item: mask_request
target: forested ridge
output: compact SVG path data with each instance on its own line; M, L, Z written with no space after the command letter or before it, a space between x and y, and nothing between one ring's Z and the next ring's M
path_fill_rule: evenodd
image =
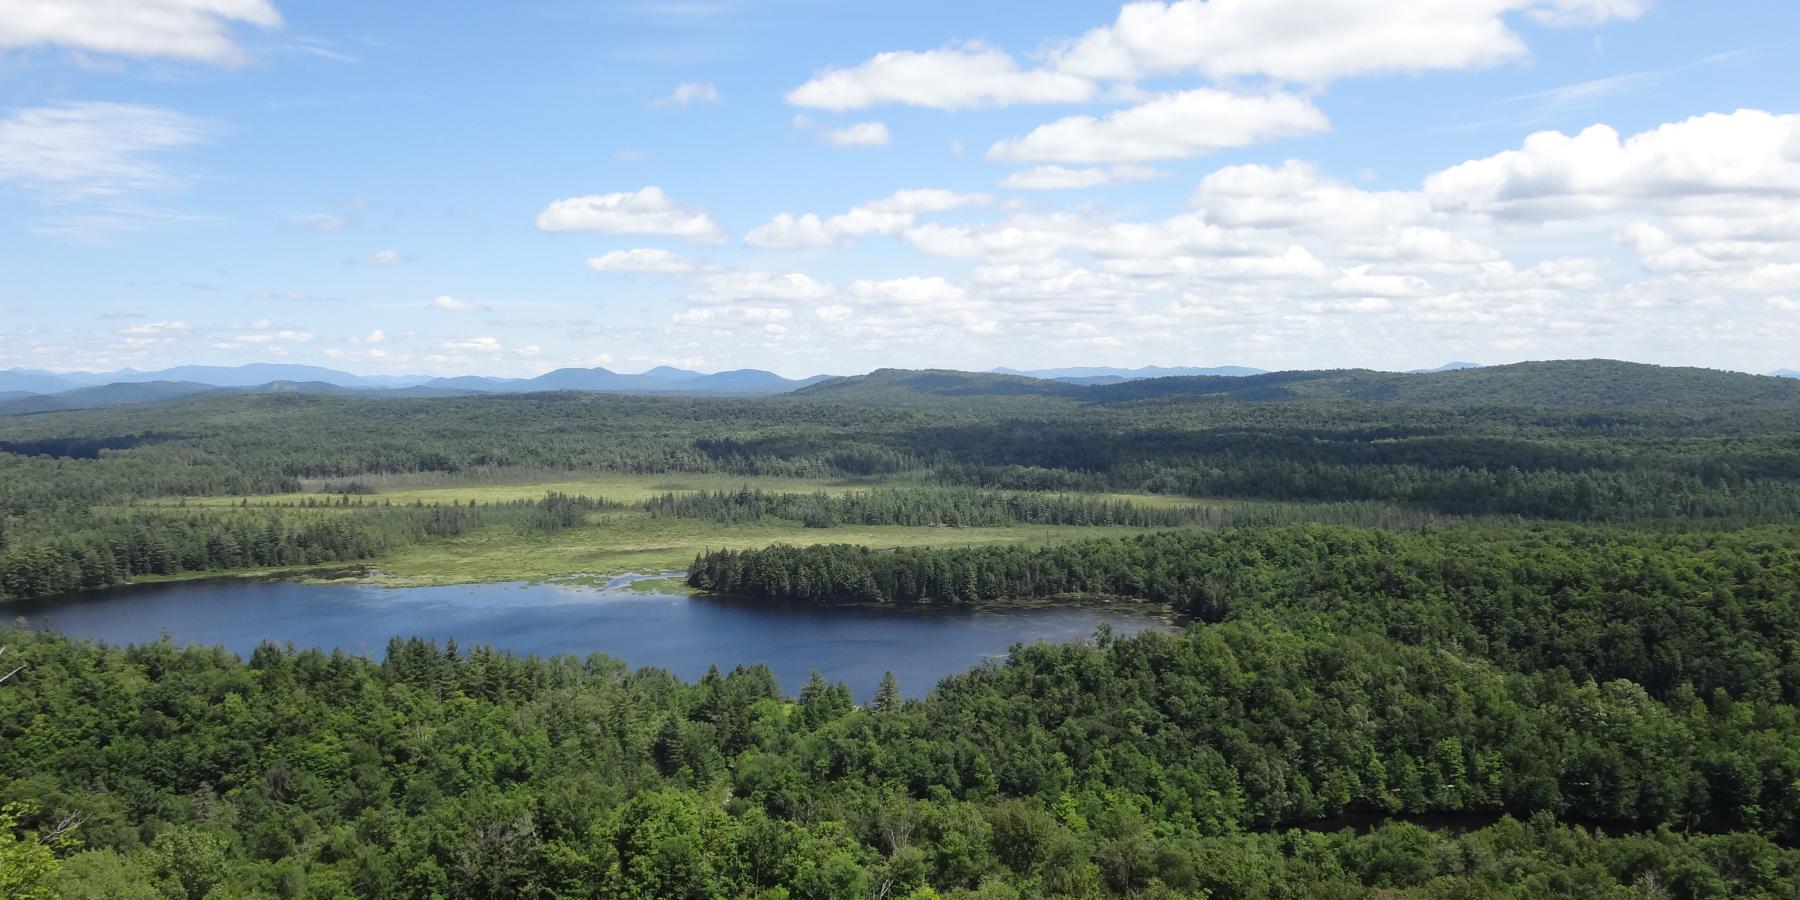
M1372 631L1396 640L1454 648L1523 671L1563 668L1579 679L1629 680L1662 697L1684 684L1704 695L1715 689L1792 704L1800 701L1800 531L1771 527L1698 534L1580 526L1480 527L1396 531L1324 526L1170 532L1042 547L994 546L883 549L831 544L704 553L690 567L689 583L699 589L779 601L945 604L1070 595L1148 599L1208 622L1241 621Z
M767 516L814 523L1123 521L1152 526L1291 522L1271 505L1262 518L1152 509L1101 509L1103 500L1002 500L999 494L1125 492L1278 504L1327 504L1315 518L1360 524L1415 525L1440 517L1501 517L1619 523L1706 519L1730 524L1790 523L1800 519L1800 402L1787 402L1785 382L1719 373L1582 363L1547 363L1470 375L1380 376L1337 373L1281 373L1280 383L1361 385L1337 398L1216 396L1190 389L1219 379L1175 379L1190 390L1151 399L963 393L948 397L910 388L908 404L863 402L844 389L754 400L640 397L558 393L503 397L384 399L295 395L186 398L171 403L13 418L0 422L0 570L11 594L108 583L106 556L142 558L139 551L119 552L120 518L141 500L180 496L245 496L343 487L381 477L432 476L478 481L514 471L598 471L906 480L921 490L908 498L878 493L859 500L673 498L656 511L726 521ZM251 556L251 565L270 559L354 560L417 540L420 528L403 516L368 515L340 527L358 537L308 541L308 551ZM236 568L229 547L194 559L201 568ZM187 526L212 536L239 526L216 522ZM1624 389L1638 375L1656 390ZM1014 378L968 376L976 386ZM1532 390L1558 402L1532 404Z
M544 660L396 637L379 660L266 643L247 659L169 641L115 649L19 629L0 633L0 897L22 897L1240 898L1795 898L1800 889L1800 382L1584 360L1415 376L1354 371L1166 379L1085 388L1007 376L890 370L762 400L550 394L422 399L309 396L219 396L0 420L0 600L146 578L367 562L500 533L522 547L627 534L782 535L794 545L735 539L692 560L689 585L769 604L1132 603L1167 609L1183 630L1023 647L908 701L887 681L864 708L819 676L790 698L766 667L722 668L693 683L600 657ZM556 487L597 473L704 478L705 488L656 488L615 500ZM475 499L394 500L398 488L532 485ZM1121 529L1117 536L1027 540L1057 528Z

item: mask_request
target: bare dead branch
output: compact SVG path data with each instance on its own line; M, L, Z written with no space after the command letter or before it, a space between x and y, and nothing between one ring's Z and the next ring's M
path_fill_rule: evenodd
M71 813L56 824L40 834L38 840L40 844L47 845L53 844L61 840L82 824L79 815Z

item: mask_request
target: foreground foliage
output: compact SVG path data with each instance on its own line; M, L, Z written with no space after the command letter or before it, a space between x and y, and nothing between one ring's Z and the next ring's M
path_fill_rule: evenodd
M264 645L246 663L220 651L155 644L121 651L23 632L3 635L28 669L0 692L0 796L38 799L9 829L36 829L73 812L86 849L34 854L26 873L73 897L1014 897L1019 896L1358 897L1377 887L1396 897L1791 897L1800 886L1800 855L1768 840L1792 837L1800 763L1793 708L1750 701L1653 700L1629 684L1574 681L1564 673L1521 675L1445 652L1385 640L1224 625L1082 645L1021 647L1008 663L948 680L925 701L902 701L889 683L867 709L852 708L847 690L815 679L791 702L762 667L684 682L600 658L539 661L396 640L383 662ZM1344 812L1515 814L1436 833L1397 819L1363 833L1292 830L1291 826ZM1624 837L1556 823L1558 817L1606 816ZM1672 828L1741 828L1731 836L1686 836ZM0 855L33 843L31 833L8 833Z

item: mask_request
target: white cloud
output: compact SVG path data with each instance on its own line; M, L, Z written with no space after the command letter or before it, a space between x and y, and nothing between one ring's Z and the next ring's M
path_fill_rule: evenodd
M1408 274L1383 274L1373 272L1370 263L1342 269L1342 274L1332 282L1332 289L1345 294L1358 294L1373 297L1407 297L1424 295L1432 289L1431 283L1417 276Z
M1166 174L1151 167L1137 164L1123 164L1109 167L1071 168L1052 165L1039 166L1009 174L999 183L1002 188L1033 191L1079 189L1160 178Z
M1164 95L1142 105L1114 112L1099 120L1090 116L1071 116L1039 127L1023 137L1000 141L988 149L990 160L1037 160L1074 163L1133 162L1187 158L1222 148L1243 146L1276 138L1317 133L1330 129L1327 119L1309 100L1290 94L1243 95L1207 88Z
M825 219L811 212L796 216L789 213L779 213L768 222L751 230L744 238L749 246L768 248L824 247L848 243L856 238L872 234L897 234L912 222L912 216L902 213L879 214L864 207L857 207L848 212Z
M479 336L448 341L441 345L442 349L455 353L495 354L502 352L504 348L497 338L490 336Z
M279 12L266 0L0 0L0 49L57 46L79 51L145 58L169 58L233 66L247 61L247 56L233 38L231 27L237 23L272 29L283 24Z
M839 147L862 147L885 146L891 144L892 138L886 125L878 121L852 123L842 128L822 130L820 136L827 142Z
M1324 175L1314 164L1290 160L1279 168L1257 165L1229 166L1204 176L1191 201L1214 221L1233 226L1312 229L1336 226L1360 232L1416 222L1426 213L1426 202L1414 192L1372 192Z
M481 311L487 308L485 304L460 300L447 295L442 295L431 300L429 305L434 308L447 311L460 312Z
M1008 53L976 41L922 52L904 51L882 53L851 69L830 68L787 94L786 101L796 106L842 111L894 103L949 110L995 107L1018 103L1072 103L1089 101L1097 95L1097 87L1086 78L1044 70L1023 70Z
M964 288L937 276L926 277L913 276L886 280L857 280L850 285L850 295L862 303L889 304L910 307L956 308L969 305L969 296Z
M819 282L802 273L781 273L758 271L720 271L698 277L693 300L710 304L766 305L766 301L818 301L830 296L830 286Z
M1636 16L1648 0L1409 0L1403 3L1377 3L1364 0L1178 0L1172 3L1136 2L1125 4L1113 24L1097 28L1060 48L1053 56L1054 69L1092 79L1123 80L1190 72L1216 79L1262 77L1317 86L1339 78L1379 73L1475 69L1528 58L1528 49L1506 20L1508 13L1527 12L1540 23L1558 25L1591 24L1610 19Z
M205 121L158 107L122 103L84 102L20 110L0 122L0 184L33 193L42 201L64 206L93 205L108 211L135 195L177 187L183 180L160 165L154 156L200 142L212 129Z
M370 265L391 265L409 261L411 258L391 249L384 249L364 258L363 263Z
M246 345L265 346L280 343L308 343L316 339L317 335L309 332L292 329L269 330L266 322L261 322L252 331L235 335L229 338L229 343L214 345L219 346Z
M965 206L985 204L991 199L987 195L976 193L963 193L945 189L926 188L922 189L904 189L886 197L871 201L863 205L868 209L886 213L893 212L915 214L925 214L945 212Z
M1630 20L1636 18L1649 9L1652 0L1541 0L1529 7L1530 16L1541 23L1552 26L1567 27L1599 24L1614 19Z
M379 343L385 341L387 337L382 329L374 329L364 340L368 343Z
M387 351L373 347L360 350L351 350L340 348L326 348L321 352L329 358L340 360L362 360L381 361L390 359L392 355Z
M1624 139L1611 127L1597 124L1573 136L1547 130L1528 136L1522 147L1450 167L1426 178L1424 189L1434 208L1536 220L1601 212L1626 206L1680 202L1688 213L1700 211L1690 204L1698 197L1800 200L1800 115L1779 115L1747 109L1728 114L1710 114L1668 124Z
M785 322L793 317L793 311L785 307L745 305L729 305L727 306L702 307L686 310L675 315L674 321L680 324L699 325L717 325L746 324L765 325Z
M1389 299L1377 297L1366 297L1353 300L1305 303L1300 307L1303 311L1316 314L1366 314L1390 312L1395 306Z
M119 333L131 336L141 336L164 335L175 333L184 333L190 331L192 327L187 322L178 320L165 320L153 322L140 323L123 326L117 329Z
M843 213L824 218L812 213L797 215L781 213L746 234L745 242L752 246L768 248L820 247L842 245L869 235L899 235L914 224L918 215L943 212L967 205L985 203L989 198L979 194L966 194L940 189L913 189L899 191L892 195L856 206Z
M590 230L608 233L675 237L698 243L719 243L727 239L723 229L703 210L682 205L667 197L659 187L649 186L636 191L576 197L554 201L537 215L537 228L546 231Z
M658 108L677 107L686 107L695 103L719 103L723 99L713 82L684 82L677 85L675 89L668 95L653 101L651 105Z
M671 274L691 271L702 266L699 262L664 249L654 248L635 248L637 249L611 251L587 260L588 266L599 271L664 274Z

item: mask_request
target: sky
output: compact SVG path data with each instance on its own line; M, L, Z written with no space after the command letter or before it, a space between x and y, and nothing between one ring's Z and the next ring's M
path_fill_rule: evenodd
M1186 0L1124 4L810 0L458 3L260 0L0 0L0 366L67 371L266 361L320 364L361 373L530 375L564 366L762 368L793 376L899 367L1211 366L1416 368L1448 362L1600 357L1760 372L1800 365L1800 3L1780 0Z

